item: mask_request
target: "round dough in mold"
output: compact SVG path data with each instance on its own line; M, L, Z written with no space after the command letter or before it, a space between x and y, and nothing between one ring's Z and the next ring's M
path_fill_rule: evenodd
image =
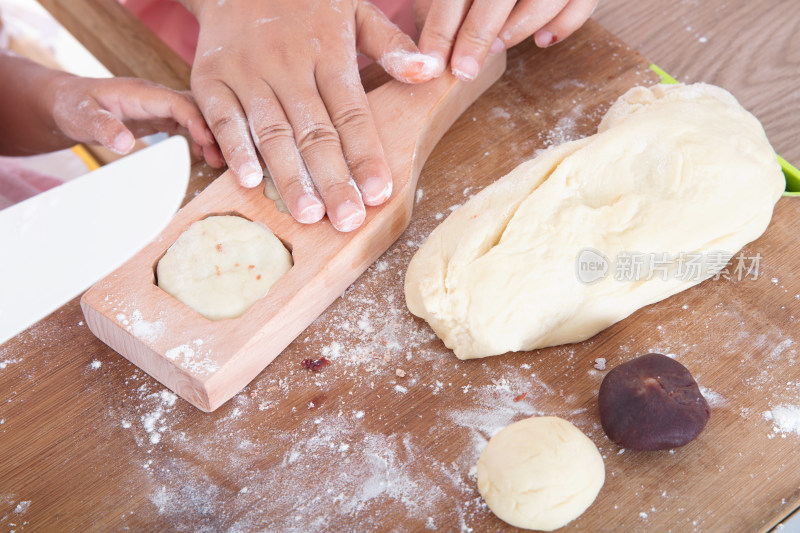
M157 284L162 289L202 315L213 320L239 317L255 302L266 295L272 285L291 268L293 263L291 255L280 240L262 224L236 216L211 216L192 224L168 250L157 266Z
M481 454L477 464L478 489L493 513L506 522L516 527L545 531L551 531L565 525L579 516L592 504L604 483L605 471L603 459L594 443L573 424L559 417L532 417L509 425L494 436Z

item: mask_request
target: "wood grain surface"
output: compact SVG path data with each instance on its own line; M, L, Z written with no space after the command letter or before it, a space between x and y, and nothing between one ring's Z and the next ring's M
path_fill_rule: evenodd
M800 163L800 143L797 138L800 121L800 3L795 0L711 0L647 0L638 2L630 0L601 0L593 17L618 37L681 81L690 82L703 81L721 86L732 92L742 104L761 120L776 151L796 166Z
M798 322L800 308L796 227L800 206L795 199L781 199L766 235L744 249L747 256L761 255L759 280L712 280L641 311L590 340L577 345L466 362L458 361L404 306L401 283L408 260L427 235L452 208L545 146L590 133L609 103L629 85L652 82L646 61L593 23L569 40L543 53L526 44L510 52L508 74L456 123L433 153L422 174L414 218L405 235L252 384L214 414L203 414L180 400L93 337L86 327L76 299L0 348L0 525L14 530L149 530L204 531L293 530L500 531L509 529L486 509L476 490L472 467L488 436L513 420L537 414L559 415L572 421L597 443L606 461L607 481L594 505L565 531L748 531L769 529L800 505L799 434L776 427L763 413L799 403ZM681 450L633 454L605 440L596 411L596 394L603 372L594 369L595 358L606 357L609 367L651 350L672 353L694 373L712 403L712 419L701 437ZM660 42L661 23L684 23L669 10L701 15L733 49L752 24L770 20L769 7L782 5L780 24L798 20L799 6L789 2L725 3L728 10L745 9L751 16L719 24L700 3L657 2L620 2L598 10L597 16L619 24L622 31L641 32L642 45ZM747 75L727 72L726 84L767 126L795 112L797 89L786 84L797 71L798 40L773 40L776 26L752 33L750 45L761 49L759 68L775 70L776 97L752 91L752 103L743 97ZM668 57L703 57L699 45L714 43L710 36L706 43L664 40L664 57L650 57L680 78ZM317 374L301 369L299 360L324 355L334 363ZM213 176L199 165L188 198ZM797 131L796 120L774 134L790 139ZM791 141L775 148L796 162Z
M188 90L190 68L182 58L157 37L137 18L116 0L39 0L39 2L101 62L116 76L142 77L177 90Z

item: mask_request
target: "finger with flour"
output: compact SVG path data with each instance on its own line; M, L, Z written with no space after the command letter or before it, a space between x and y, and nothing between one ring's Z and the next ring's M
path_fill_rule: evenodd
M243 109L238 99L228 86L216 80L204 80L193 84L193 90L201 106L204 115L220 147L222 153L230 168L242 186L252 188L258 185L263 180L263 173L250 135L249 128Z
M275 87L275 92L281 103L294 133L295 141L317 190L325 203L330 221L337 230L347 232L355 229L360 226L366 215L361 195L353 180L344 156L339 134L318 91L318 79L314 79L312 71L298 74L297 78Z
M358 4L356 12L356 41L359 52L373 59L381 65L388 74L400 81L407 83L421 83L439 76L444 71L445 63L441 57L428 55L421 53L411 38L385 17L383 13L371 3L365 2Z
M258 89L258 93L246 99L247 109L252 136L265 161L270 174L280 195L293 217L299 222L308 224L320 221L325 214L325 207L315 188L310 175L295 143L293 130L272 89L264 82Z
M362 86L355 66L348 62L339 63L331 62L327 65L319 65L317 70L319 78L329 80L326 84L320 86L320 94L330 114L331 120L338 133L345 159L365 205L374 206L382 204L390 197L392 190L392 178L368 104L366 95Z
M442 1L434 0L429 7L421 33L419 41L419 47L422 52L437 58L445 65L449 60L459 30L469 11L471 2L467 0L449 1Z
M490 2L486 1L478 1L473 3L463 23L459 29L452 53L451 63L454 75L463 80L472 80L478 75L488 54L501 52L505 47L503 41L498 38L498 34L515 4L515 0L495 0Z
M189 93L174 91L149 81L131 78L93 79L65 76L55 86L53 100L53 117L57 125L65 135L76 141L100 144L117 153L128 153L134 146L135 138L158 132L169 132L188 133L194 153L205 157L211 166L221 166L222 158L214 138Z

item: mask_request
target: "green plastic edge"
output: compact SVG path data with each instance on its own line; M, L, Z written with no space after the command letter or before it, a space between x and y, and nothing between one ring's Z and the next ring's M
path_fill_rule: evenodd
M778 160L781 166L787 183L786 190L783 195L786 196L800 197L800 171L779 155L778 156Z
M776 156L779 162L786 180L786 189L782 196L791 197L800 197L800 171L779 155ZM655 64L651 64L649 68L661 78L661 84L678 84L679 82L662 69Z

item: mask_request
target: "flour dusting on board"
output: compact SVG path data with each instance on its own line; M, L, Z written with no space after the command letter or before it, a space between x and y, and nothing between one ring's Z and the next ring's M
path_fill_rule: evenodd
M148 321L143 318L140 310L134 310L131 316L129 330L137 337L149 341L153 341L160 337L164 330L165 326L164 322L160 320L152 321Z
M438 222L435 211L420 211L400 240L372 266L253 383L214 413L201 415L137 370L126 384L133 398L109 412L117 431L128 437L138 453L137 472L146 479L152 511L179 531L200 530L248 531L253 530L305 531L342 529L355 523L366 530L379 530L398 516L405 517L397 531L470 530L491 516L477 491L475 464L489 438L507 425L528 416L555 415L574 423L595 442L606 460L609 480L628 472L629 453L609 443L600 426L594 403L569 391L572 384L588 378L596 390L608 369L649 350L666 352L692 369L702 358L730 357L744 341L759 347L774 362L797 357L797 344L778 329L762 338L748 338L747 317L736 310L720 308L715 317L698 313L699 303L680 295L671 304L677 311L667 319L658 315L658 306L639 312L653 327L636 330L616 349L603 353L607 370L597 371L594 341L529 354L504 356L487 361L458 361L447 352L426 324L407 313L403 292L402 281L409 259ZM769 421L761 417L750 422L777 429L775 436L794 436L789 397L798 392L797 384L770 386L768 363L761 373L742 372L750 387L774 401ZM719 389L714 375L696 375L716 417L738 416L736 391ZM443 211L481 189L456 182L435 200L424 195L423 202L438 201ZM198 357L205 343L194 340L175 347L168 353L176 362ZM680 491L654 487L659 512L681 506ZM716 353L703 353L689 327L697 327L707 336L727 339ZM299 361L324 357L331 363L316 373L302 368ZM559 366L560 382L540 377L555 360ZM719 330L718 319L741 325L737 331ZM686 530L703 529L703 520L693 516ZM652 523L657 513L649 504L644 512ZM379 408L377 399L388 400L391 409ZM685 451L678 448L667 456L679 458ZM636 497L649 496L642 487Z
M559 118L554 128L546 135L544 145L546 147L556 146L583 136L579 134L577 129L578 125L578 119L584 115L584 105L577 103L573 109L563 116Z
M800 436L800 406L794 405L779 405L764 413L764 418L773 423L773 432L784 435L792 433Z
M118 323L135 336L147 342L153 342L158 340L164 332L166 326L164 321L160 318L144 317L142 310L137 305L134 299L130 296L126 299L120 299L108 295L104 300L111 308Z
M276 438L285 452L282 457L277 457L273 467L260 470L247 467L263 461L262 447L246 440L239 445L226 448L227 466L238 474L234 485L226 487L180 457L189 455L201 460L225 442L224 438L191 446L178 446L179 454L167 461L167 468L192 473L190 483L168 478L148 497L160 514L202 523L226 524L226 530L245 531L255 528L263 530L303 531L333 528L337 516L357 517L361 527L372 529L386 524L391 514L387 514L386 503L392 501L402 503L405 523L425 524L431 516L426 507L446 504L448 497L442 486L456 482L468 493L467 480L454 474L452 466L434 462L427 472L412 471L408 463L424 456L424 452L407 436L382 434L365 430L363 422L350 415L306 419L291 436L266 430L268 438ZM311 480L324 480L324 490L308 492L300 489ZM263 512L251 502L269 499L269 512ZM314 459L320 456L333 457L335 462L320 463ZM451 502L466 517L468 505Z
M489 381L491 389L437 380L456 360L441 356L441 344L429 328L406 311L401 283L384 284L386 279L400 279L411 256L425 237L413 228L295 342L288 369L278 360L264 376L211 415L186 417L194 411L136 370L127 386L135 391L135 400L111 414L119 431L127 433L141 451L139 469L155 489L147 495L155 511L180 530L197 529L304 531L335 528L345 520L354 520L366 529L380 529L400 510L404 518L403 530L422 530L454 522L469 532L472 520L489 512L475 490L474 463L483 444L473 436L473 422L466 413L458 426L445 413L420 419L410 412L408 422L428 427L423 441L407 432L399 413L375 411L370 397L392 395L395 403L416 402L433 394L469 403L484 394L501 394L508 408L500 423L512 417L514 388L531 385L509 381L505 389ZM204 344L189 341L166 354L176 362L197 356ZM332 365L319 372L309 372L298 365L302 358L328 357ZM327 392L342 381L352 384L351 396L327 398ZM453 454L434 451L441 446L464 449L445 461L438 458ZM279 415L290 421L290 431L269 421ZM320 489L302 490L312 478ZM443 516L433 509L449 508L453 516ZM532 407L519 403L523 415L533 412ZM210 475L214 471L226 473L223 478ZM423 374L411 368L426 368ZM191 436L202 432L202 440Z
M187 343L168 349L165 353L166 358L177 363L183 368L197 375L212 374L218 370L219 366L215 360L211 358L211 352L203 348L204 343L203 339L199 338Z
M25 514L28 510L29 509L32 502L29 500L25 500L27 501L22 501L18 503L14 510L15 513L20 514Z
M3 360L0 360L0 370L4 369L10 365L17 363L21 361L21 359L7 359Z

